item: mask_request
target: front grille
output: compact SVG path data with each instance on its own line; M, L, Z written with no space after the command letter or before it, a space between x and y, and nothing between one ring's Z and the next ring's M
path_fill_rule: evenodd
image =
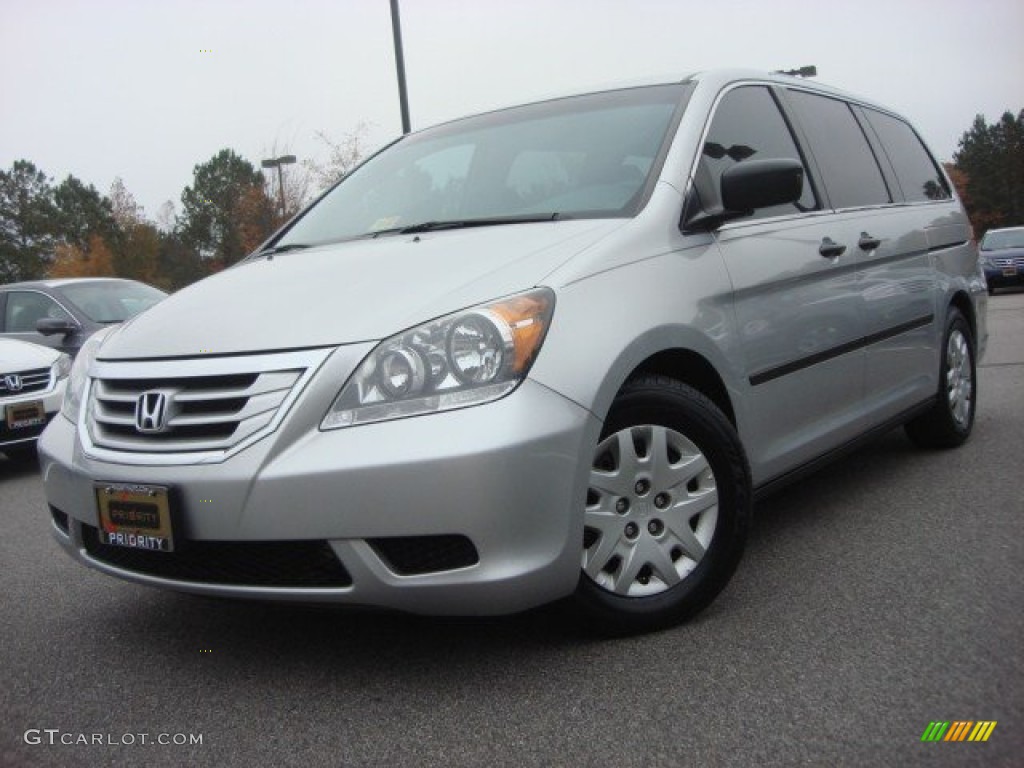
M6 372L0 375L0 397L17 396L29 394L36 392L45 392L51 388L51 372L49 367L18 372ZM21 389L14 389L10 387L6 377L11 375L16 376L20 381Z
M995 258L992 261L994 265L1001 268L1006 267L1013 267L1015 266L1021 269L1024 269L1024 256L1020 257Z
M477 564L479 560L478 552L469 538L459 535L425 536L376 538L367 540L370 545L392 571L400 575L419 575L467 567Z
M269 427L282 404L304 372L301 368L238 374L186 376L167 378L99 378L94 381L90 403L90 431L96 446L131 452L175 452L226 451ZM136 410L144 393L157 391L166 397L160 431L144 432L137 427Z
M321 540L257 542L175 541L176 550L169 553L130 549L101 543L97 528L83 524L82 531L86 551L92 558L120 569L161 578L193 583L241 586L308 588L349 587L352 583L351 577L327 542Z

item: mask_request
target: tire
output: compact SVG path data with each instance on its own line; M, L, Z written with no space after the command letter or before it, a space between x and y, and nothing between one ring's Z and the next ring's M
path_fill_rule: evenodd
M931 409L906 424L905 430L910 439L920 447L930 449L946 449L959 446L967 440L973 428L976 405L976 357L974 340L969 324L959 310L950 307L946 321L939 376L939 388L935 402Z
M752 498L750 472L743 448L731 423L707 397L674 379L646 375L627 382L613 404L594 455L584 515L584 534L581 574L573 601L593 629L606 634L627 634L669 627L695 615L713 601L729 581L741 557L749 525Z

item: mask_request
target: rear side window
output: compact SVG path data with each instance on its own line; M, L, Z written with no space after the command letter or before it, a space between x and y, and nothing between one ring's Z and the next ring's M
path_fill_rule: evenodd
M834 209L886 204L892 201L877 161L863 132L848 104L839 100L802 91L791 90L787 93L809 142L811 151L820 168L828 195Z
M864 109L867 120L876 133L892 166L906 202L950 199L951 194L944 177L919 138L908 124L891 116L869 109Z
M774 99L766 87L759 86L743 86L728 92L722 99L712 119L695 177L695 185L702 207L706 210L712 210L720 206L720 179L725 170L748 159L794 159L803 162L794 139ZM814 209L817 205L805 166L803 194L797 204L787 204L754 211L753 219L790 214Z

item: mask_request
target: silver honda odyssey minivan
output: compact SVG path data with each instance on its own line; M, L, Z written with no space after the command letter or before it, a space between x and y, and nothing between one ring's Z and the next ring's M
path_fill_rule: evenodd
M969 438L976 408L975 366L986 344L986 287L967 218L945 174L913 128L897 114L869 101L788 76L730 71L540 102L454 121L403 137L362 164L238 265L178 292L133 320L91 337L76 359L61 413L41 436L40 455L54 535L74 558L104 573L149 586L230 597L343 603L436 614L499 614L569 598L584 618L609 633L666 627L698 612L723 589L740 560L754 499L871 436L901 424L920 446L948 449Z

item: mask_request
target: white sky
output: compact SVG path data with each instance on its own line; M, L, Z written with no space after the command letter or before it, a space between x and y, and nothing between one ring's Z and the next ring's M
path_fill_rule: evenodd
M325 152L313 133L319 129L338 139L362 121L372 124L369 145L377 146L401 133L388 0L0 0L0 169L27 158L59 182L70 172L105 193L118 175L152 218L165 200L178 201L194 167L228 146L257 165L275 146L304 158ZM726 66L774 69L817 64L819 80L885 104L911 118L941 159L949 159L977 113L989 119L1024 108L1024 1L1010 0L400 0L413 129L493 107L621 81Z

